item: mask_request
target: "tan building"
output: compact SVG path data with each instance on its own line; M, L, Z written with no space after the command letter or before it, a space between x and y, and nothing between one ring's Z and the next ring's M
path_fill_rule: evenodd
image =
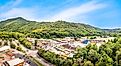
M23 59L22 59L17 58L9 61L5 61L2 66L24 66L24 62L25 63Z

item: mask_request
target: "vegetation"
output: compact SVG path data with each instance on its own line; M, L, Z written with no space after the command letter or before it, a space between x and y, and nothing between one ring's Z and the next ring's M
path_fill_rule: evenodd
M104 32L100 29L95 27L93 27L89 25L78 23L71 23L63 21L51 22L41 22L29 21L24 19L20 17L16 18L10 19L0 22L0 31L4 32L2 31L13 32L17 32L25 34L26 36L38 38L57 38L55 37L60 38L62 38L68 36L68 37L70 36L75 37L86 36L91 35L89 36L94 35L102 35L100 34Z
M18 32L23 34L29 37L36 38L57 38L70 37L68 36L72 37L76 37L89 36L108 36L106 35L111 36L121 36L121 30L119 29L112 29L114 30L108 29L102 29L94 27L89 25L78 23L72 23L64 21L48 22L40 22L30 21L25 19L21 17L17 17L17 18L10 19L3 21L0 22L0 30L1 32L5 31L6 32ZM0 36L3 37L9 37L7 36ZM17 38L19 37L14 37Z
M21 37L25 37L24 34L16 32L0 32L0 39L8 39L12 38L17 39Z
M19 45L17 48L18 51L22 51L22 49Z
M12 43L11 45L10 43L10 47L14 49L16 49L16 45Z
M39 38L57 38L70 37L74 37L91 36L95 36L90 38L90 39L94 39L96 35L97 36L110 36L119 37L121 36L120 32L121 33L120 29L116 30L106 30L108 29L103 30L89 25L78 23L71 23L63 21L49 22L41 22L29 21L24 19L20 17L17 18L10 19L3 21L1 21L0 24L0 39L5 40L4 45L8 45L7 40L13 41L12 40L12 39L16 39L27 48L31 49L32 45L32 43L27 40L26 37ZM65 59L54 53L49 51L45 51L45 50L40 48L38 52L39 55L48 61L56 65L57 66L121 66L121 38L119 38L112 41L110 41L107 43L98 47L95 45L90 44L86 47L84 48L78 47L76 50L75 54L73 58L69 57L68 57ZM20 51L23 51L21 47L16 47L14 44L10 44L11 48L15 48ZM31 58L38 64L40 63L35 59ZM0 43L0 47L2 44L3 43Z
M101 45L98 49L97 45L94 45L90 44L86 47L84 48L78 47L76 50L77 54L76 52L73 58L68 57L67 59L64 59L58 55L54 53L49 51L45 51L44 49L39 49L38 54L45 59L50 62L58 66L121 66L121 38L117 39L113 40L115 41L110 41L107 43L103 45Z
M90 45L92 44L89 45L85 48L77 48L77 52L79 52L75 54L77 55L73 56L77 59L81 58L79 57L83 58L81 62L84 64L85 64L85 60L87 62L88 61L92 62L89 64L93 64L95 66L120 66L121 64L121 63L117 61L121 61L121 58L118 57L118 59L117 59L117 55L119 56L118 54L120 54L121 52L119 52L121 49L121 42L120 44L121 39L120 41L121 38L117 39L119 40L115 39L114 41L109 41L109 42L105 44L100 46L99 48L95 45ZM119 53L117 54L117 53L117 52Z
M2 46L2 42L0 42L0 48Z
M37 66L43 66L38 60L31 56L32 57L29 57L30 60L37 64Z
M38 54L46 60L56 65L57 66L72 66L72 62L73 63L70 57L70 59L65 59L61 57L60 56L55 54L55 53L48 51L43 50L45 49L39 49Z
M31 49L32 45L33 44L26 39L27 38L19 38L20 43L23 44L26 48Z
M12 41L14 39L20 40L18 41L26 47L26 48L31 49L32 45L33 44L26 39L24 34L16 32L0 32L0 39L6 40L4 43L4 45L8 45L7 40ZM14 48L12 43L11 47Z

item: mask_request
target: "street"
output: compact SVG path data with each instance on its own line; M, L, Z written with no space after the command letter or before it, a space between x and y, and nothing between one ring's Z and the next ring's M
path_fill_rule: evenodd
M31 56L39 61L42 65L47 66L54 66L54 65L44 59L37 54L38 50L32 50L25 48L22 44L21 46L24 51L26 51L27 56ZM33 63L32 64L33 66Z

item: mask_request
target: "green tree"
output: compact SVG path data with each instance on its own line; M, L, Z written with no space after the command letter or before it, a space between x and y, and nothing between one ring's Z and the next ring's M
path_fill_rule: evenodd
M94 66L92 62L91 64L91 61L86 61L84 64L84 66Z
M8 41L4 41L4 44L5 46L8 45Z
M2 41L0 41L0 46L2 46Z
M91 49L88 53L87 59L90 60L95 66L95 63L99 60L99 56L96 50Z
M18 47L17 48L18 51L22 51L22 49L20 46Z

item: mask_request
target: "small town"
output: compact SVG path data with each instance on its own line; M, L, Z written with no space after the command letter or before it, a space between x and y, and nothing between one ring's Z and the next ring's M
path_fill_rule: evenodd
M0 0L0 66L121 66L121 0Z
M28 57L31 57L36 58L36 56L38 60L42 63L43 62L43 66L44 65L46 66L47 64L48 66L47 61L44 61L40 58L38 57L37 57L38 55L37 54L37 50L35 49L40 48L42 48L47 51L54 52L54 53L59 55L65 59L65 58L70 57L74 57L72 56L76 53L75 51L77 47L85 47L89 44L96 44L98 47L107 42L115 39L115 37L107 37L105 38L97 37L94 39L89 39L86 37L82 37L81 39L79 38L69 37L64 37L66 38L49 39L43 39L27 38L27 40L32 43L33 43L33 47L32 47L33 49L32 50L28 49L21 45L18 46L21 46L24 51L26 51L26 53L24 52L19 51L15 49L12 49L9 44L10 44L10 41L7 41L7 45L5 45L5 41L0 40L2 41L0 41L2 44L0 48L0 66L35 66L35 65L37 66L36 63L31 60L32 59ZM14 45L20 44L17 40L13 40L12 43L16 44ZM50 65L52 65L51 63Z

